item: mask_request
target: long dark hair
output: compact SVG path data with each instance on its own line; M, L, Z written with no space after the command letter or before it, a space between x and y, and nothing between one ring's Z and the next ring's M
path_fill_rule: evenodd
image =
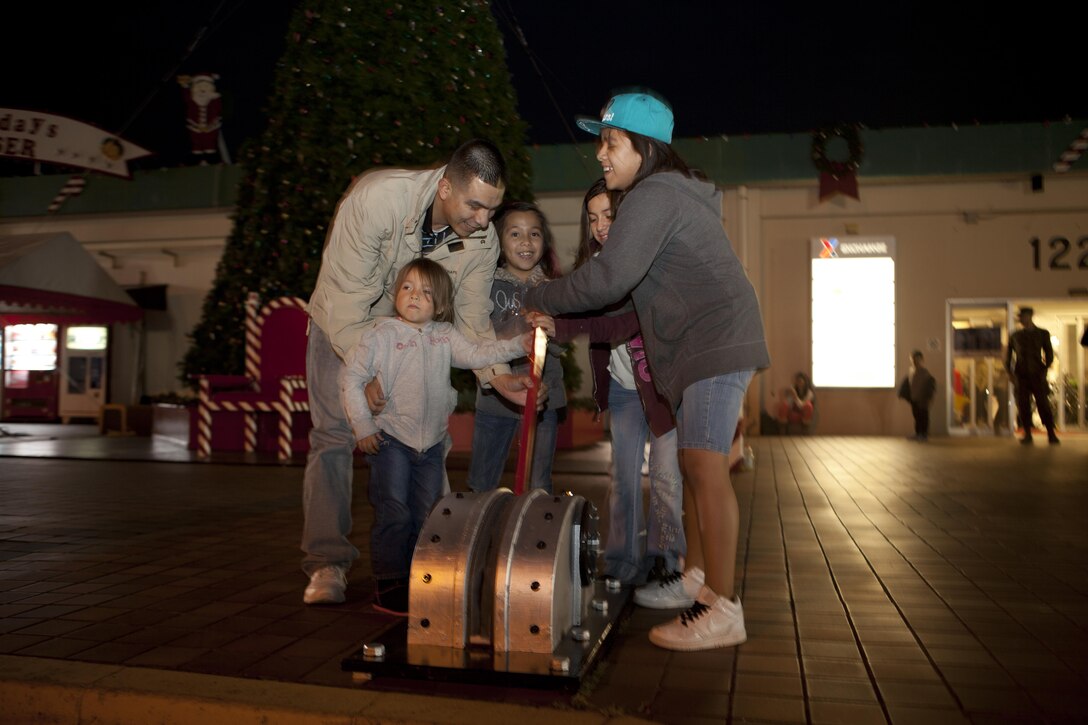
M600 250L602 245L594 239L591 231L588 208L589 202L598 195L606 194L609 198L612 217L614 221L619 193L608 189L604 179L600 177L587 191L583 200L580 224L580 232L581 236L574 266L575 270L581 266Z
M539 263L544 273L549 279L553 279L561 275L552 233L546 217L539 207L532 203L520 201L510 201L503 205L495 216L493 221L500 240L500 250L505 222L510 214L518 212L525 212L535 214L538 218L542 233L543 242L542 255ZM500 251L498 266L505 266L505 258Z
M706 181L707 177L702 171L689 167L686 163L669 144L640 134L620 129L615 129L627 135L631 142L633 148L641 158L641 163L630 186L622 192L615 206L622 204L623 199L643 180L654 174L673 171L681 174L686 177Z

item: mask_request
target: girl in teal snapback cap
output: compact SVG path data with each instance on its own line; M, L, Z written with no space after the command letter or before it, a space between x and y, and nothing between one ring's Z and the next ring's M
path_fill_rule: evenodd
M739 522L738 504L730 481L728 457L747 387L755 372L770 365L756 294L721 225L721 193L672 150L673 114L668 104L653 92L629 92L612 97L599 119L578 118L578 126L600 137L597 153L608 189L621 192L607 243L600 253L567 276L541 285L527 292L523 306L553 315L602 309L630 294L643 335L646 355L656 386L676 413L678 445L686 492L688 563L702 559L706 579L693 604L674 619L651 630L650 641L667 649L695 650L732 646L747 640L742 608L734 589Z

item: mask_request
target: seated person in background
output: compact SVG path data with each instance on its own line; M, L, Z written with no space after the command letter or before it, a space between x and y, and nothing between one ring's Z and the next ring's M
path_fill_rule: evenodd
M789 423L799 423L807 428L812 422L814 411L814 392L811 381L805 373L797 372L794 377L793 385L783 389L782 396L778 411L777 420L779 424L781 433L786 434Z

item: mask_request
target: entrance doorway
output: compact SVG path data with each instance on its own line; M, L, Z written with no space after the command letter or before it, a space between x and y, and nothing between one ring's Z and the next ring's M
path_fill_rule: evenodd
M1019 428L1015 399L1003 362L1010 332L1017 330L1016 315L1021 306L1034 308L1033 320L1036 326L1049 331L1054 360L1047 373L1049 400L1057 429L1088 431L1088 351L1079 344L1088 323L1088 300L1020 299L999 299L995 300L948 300L947 307L949 349L946 407L949 435L1011 435ZM1041 430L1042 424L1037 411L1032 413L1034 428Z
M60 386L59 413L64 423L75 417L90 417L98 419L105 399L105 391L108 333L108 326L71 326L65 330L65 344L62 350L62 377Z
M950 352L946 410L949 435L1010 435L1011 391L1003 360L1004 351L1008 340L1008 326L1010 303L1006 300L950 300L947 308L950 342L947 348Z

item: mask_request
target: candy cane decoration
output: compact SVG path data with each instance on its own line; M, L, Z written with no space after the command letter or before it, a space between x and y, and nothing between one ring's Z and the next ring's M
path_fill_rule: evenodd
M268 315L274 310L286 307L293 307L306 311L306 302L299 297L282 297L272 300L258 311L259 298L256 293L250 292L247 298L246 305L246 350L245 357L246 375L255 381L260 381L261 353L261 331Z
M293 400L295 390L306 390L306 380L300 376L290 376L282 379L281 396L279 406L278 457L280 461L289 461L292 456L293 424L293 413L308 410L308 403Z
M256 413L265 412L279 413L281 406L278 402L272 403L261 401L212 401L209 380L202 378L198 395L197 452L199 456L206 458L211 455L212 431L212 412L244 412L245 430L244 451L249 452L256 450L257 428ZM296 407L305 403L294 403Z
M249 453L256 451L257 447L258 421L255 413L247 411L244 417L244 452Z
M81 174L70 177L52 201L47 210L48 214L57 212L66 200L71 197L78 196L83 190L86 184L86 180L84 175Z
M197 452L199 456L206 458L210 456L211 450L212 404L210 398L210 386L208 380L202 377L199 382L197 433Z
M305 379L299 375L281 379L280 398L279 403L275 406L278 416L277 455L280 462L289 461L292 456L293 424L293 412L308 410L308 404L293 402L294 391L307 388ZM259 333L270 313L275 310L286 307L293 307L306 311L306 302L299 297L281 297L271 301L261 309L259 317L254 326L254 334L249 334L250 328L247 324L247 344L246 353L247 373L259 384L259 372L261 360L261 339ZM249 373L250 368L256 372Z
M1070 144L1067 148L1061 155L1059 160L1053 164L1054 171L1058 173L1064 173L1069 171L1073 163L1077 161L1088 147L1088 128L1084 128L1080 133Z
M247 296L245 304L245 374L252 380L256 381L260 379L261 342L260 334L263 315L258 315L259 301L259 295L251 291Z
M244 413L244 450L251 453L257 449L258 413L275 413L278 419L277 434L277 458L281 461L290 460L292 453L292 413L309 410L308 401L294 401L295 391L307 389L304 376L290 376L279 379L280 389L276 400L230 401L214 401L208 378L201 377L198 395L197 452L200 457L210 458L212 447L212 413L219 411ZM269 315L274 310L290 306L306 311L306 301L296 297L280 297L259 308L259 295L250 292L245 303L245 337L246 343L245 358L246 378L256 392L268 394L272 391L260 391L261 349L261 333Z

